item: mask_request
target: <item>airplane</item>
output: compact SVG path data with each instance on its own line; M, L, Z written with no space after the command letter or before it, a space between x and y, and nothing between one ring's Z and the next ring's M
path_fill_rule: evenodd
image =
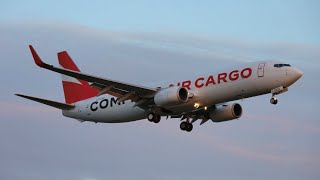
M294 83L303 75L302 71L287 64L279 61L264 61L247 63L208 74L184 79L180 81L167 84L160 84L156 87L150 87L123 82L82 73L66 51L58 52L58 57L60 68L43 62L33 47L29 45L30 50L36 65L42 68L61 74L65 99L65 103L19 94L15 95L60 109L63 115L67 117L76 119L81 122L88 121L98 123L121 123L147 119L151 122L159 123L162 117L181 118L180 129L188 132L192 131L194 122L201 119L200 126L209 120L216 122L221 122L238 119L242 116L243 109L239 103L231 102L238 100L271 93L270 103L274 105L278 103L277 95L288 91L288 87Z

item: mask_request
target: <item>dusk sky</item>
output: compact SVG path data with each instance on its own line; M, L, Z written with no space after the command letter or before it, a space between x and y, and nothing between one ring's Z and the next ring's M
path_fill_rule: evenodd
M0 2L0 53L1 57L0 74L0 179L13 180L93 180L116 179L244 179L320 179L320 142L319 99L320 85L318 81L320 66L320 2L316 0L249 1L97 1L8 1ZM210 72L231 65L263 60L282 60L304 71L304 76L285 93L278 96L279 102L276 106L269 104L271 94L238 101L244 108L244 115L238 120L219 123L208 122L200 127L197 121L191 134L181 131L179 127L180 121L176 119L163 119L158 125L145 120L121 124L97 124L88 122L80 123L75 120L64 117L59 110L16 97L15 92L64 102L60 75L36 67L28 48L29 44L33 44L40 56L48 63L58 65L56 53L66 49L82 71L88 73L112 79L144 85Z

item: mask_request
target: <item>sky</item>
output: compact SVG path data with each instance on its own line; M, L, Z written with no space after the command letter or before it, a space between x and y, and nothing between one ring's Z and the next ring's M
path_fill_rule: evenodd
M320 86L316 79L320 66L320 46L319 1L306 0L260 1L147 1L28 1L9 1L5 0L0 2L0 52L1 58L0 73L0 179L19 180L57 179L80 180L123 179L252 179L319 179L320 153L320 124L318 114L318 107ZM61 111L16 97L15 92L64 102L60 75L37 68L34 64L28 48L28 44L33 44L40 56L51 64L58 64L56 55L58 51L67 50L83 72L122 81L144 85L155 82L171 80L218 70L226 66L262 60L280 59L304 71L304 76L285 93L278 96L280 102L276 106L269 104L270 94L238 101L244 107L244 115L238 120L220 123L209 122L201 126L196 123L191 134L179 130L179 121L174 119L162 120L158 125L144 120L121 124L96 124L87 122L83 123L63 117Z

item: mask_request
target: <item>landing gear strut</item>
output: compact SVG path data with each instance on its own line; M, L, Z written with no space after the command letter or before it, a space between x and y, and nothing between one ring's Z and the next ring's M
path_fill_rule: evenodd
M183 121L182 123L181 121L180 128L181 130L189 132L192 131L193 127L192 123L191 123L187 121Z
M151 113L148 115L148 119L150 122L159 123L161 119L161 116L157 114L153 113Z

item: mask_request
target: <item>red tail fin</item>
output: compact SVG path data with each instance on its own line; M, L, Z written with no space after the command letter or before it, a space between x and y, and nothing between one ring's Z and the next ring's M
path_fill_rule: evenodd
M71 77L63 75L62 76L62 81L66 104L70 104L83 100L96 96L98 94L98 90L95 89L90 86L88 82ZM79 72L81 72L65 50L64 52L59 52L58 55L59 63L63 68Z

